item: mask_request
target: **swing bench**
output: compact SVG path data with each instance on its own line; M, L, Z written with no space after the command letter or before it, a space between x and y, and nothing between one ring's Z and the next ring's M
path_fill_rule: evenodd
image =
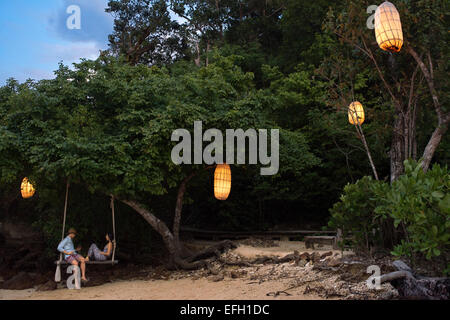
M119 261L115 259L116 243L115 216L114 200L114 196L111 195L111 201L110 205L112 212L112 218L113 234L114 238L113 243L113 251L110 259L102 261L98 261L94 260L84 262L89 265L113 265L111 266L117 265ZM69 182L67 182L66 189L65 205L64 210L64 214L62 234L62 239L64 239L64 235L66 219L67 209L68 196L69 186ZM60 259L54 262L58 267L61 265L69 265L66 261L62 259L62 254L60 254Z
M118 264L119 261L117 260L112 260L98 261L92 260L94 261L89 260L91 261L86 261L85 264L90 265L114 265ZM63 260L61 262L58 260L54 262L54 264L58 265L68 265L67 261Z

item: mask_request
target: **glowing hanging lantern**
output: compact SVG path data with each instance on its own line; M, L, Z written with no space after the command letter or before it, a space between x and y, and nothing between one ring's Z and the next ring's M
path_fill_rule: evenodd
M33 186L28 180L27 178L24 178L21 185L21 193L23 198L25 199L30 198L34 195L35 191L34 187Z
M348 111L348 117L350 124L356 124L359 122L360 126L363 123L365 119L364 110L362 105L359 101L355 101L350 104Z
M403 36L401 23L400 16L396 8L392 3L386 1L377 8L375 15L375 33L377 42L380 48L385 51L394 52L398 52L401 50L403 43Z
M215 197L219 200L226 200L230 194L231 188L231 170L229 164L218 164L215 170L214 177L214 193Z

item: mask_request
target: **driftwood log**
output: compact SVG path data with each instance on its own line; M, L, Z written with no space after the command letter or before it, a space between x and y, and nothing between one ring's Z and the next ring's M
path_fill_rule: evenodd
M297 262L302 259L310 260L311 258L308 253L299 254L299 252L295 250L293 253L285 255L284 257L270 256L260 256L253 259L246 259L242 258L236 261L233 261L221 256L221 254L237 247L235 243L229 240L224 240L214 245L202 250L186 259L186 263L196 264L194 269L201 267L206 267L207 269L211 269L210 262L217 261L223 265L247 267L260 264L279 264L293 261Z
M229 250L237 247L232 241L228 240L225 240L206 248L186 259L187 262L192 262L213 257L219 258L220 254Z
M416 275L412 269L401 260L398 260L393 263L394 267L398 270L381 276L380 279L380 283L389 282L398 290L400 297L408 299L447 300L450 298L450 278L440 278L424 277Z
M276 256L260 256L253 259L241 259L237 261L229 261L219 257L218 261L224 265L237 266L248 267L261 264L280 264L295 261L296 265L301 259L305 259L305 253L300 254L296 249L293 253L285 255L285 256L280 258ZM307 259L310 260L309 254L306 253L308 255Z

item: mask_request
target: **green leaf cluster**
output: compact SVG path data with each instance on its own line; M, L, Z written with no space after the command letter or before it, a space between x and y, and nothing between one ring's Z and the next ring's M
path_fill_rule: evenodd
M447 262L450 251L450 172L447 167L435 164L431 170L424 172L419 162L409 160L404 162L405 168L405 174L391 184L374 180L370 177L364 177L353 184L347 184L340 199L330 210L331 216L329 227L342 229L345 237L351 235L358 247L368 249L373 246L383 244L383 238L386 234L386 223L392 225L394 232L402 234L394 245L392 253L397 256L406 256L414 259L422 256L429 259L437 258Z

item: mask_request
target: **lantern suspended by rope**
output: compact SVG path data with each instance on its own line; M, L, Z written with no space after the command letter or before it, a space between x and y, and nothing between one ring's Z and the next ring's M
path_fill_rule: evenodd
M380 48L385 51L394 52L398 52L401 50L403 43L403 36L401 22L399 13L396 8L392 3L386 1L377 8L375 15L375 33L377 42Z
M214 177L214 193L215 197L219 200L226 200L230 194L231 188L231 170L229 164L218 164L215 170Z
M21 187L21 193L23 198L25 199L30 198L34 195L35 191L34 187L33 186L28 180L26 177L25 177L22 182Z
M348 111L348 117L350 124L354 125L360 123L358 124L362 125L365 119L364 110L362 105L359 101L355 101L350 104Z

